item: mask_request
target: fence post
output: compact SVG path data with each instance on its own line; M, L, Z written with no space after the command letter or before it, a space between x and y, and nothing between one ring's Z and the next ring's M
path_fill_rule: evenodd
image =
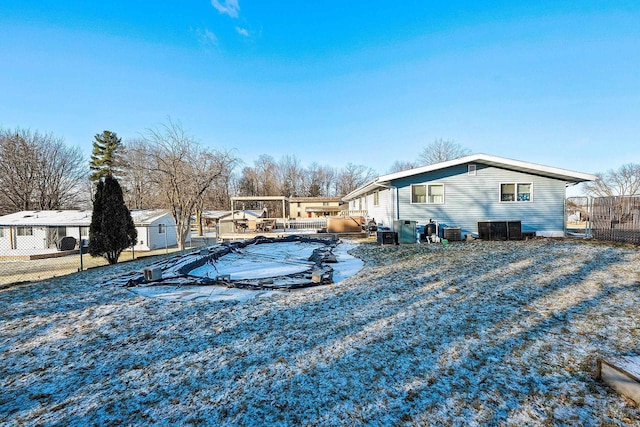
M83 250L82 231L82 227L78 227L79 233L79 245L80 265L80 271L83 271Z

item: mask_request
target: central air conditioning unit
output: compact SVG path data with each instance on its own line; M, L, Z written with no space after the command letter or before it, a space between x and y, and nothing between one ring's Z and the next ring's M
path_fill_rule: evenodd
M447 227L443 229L443 238L449 241L460 241L462 240L461 233L461 228L457 227Z
M147 281L151 281L158 280L162 279L162 269L157 267L155 268L145 268L144 271L144 277Z

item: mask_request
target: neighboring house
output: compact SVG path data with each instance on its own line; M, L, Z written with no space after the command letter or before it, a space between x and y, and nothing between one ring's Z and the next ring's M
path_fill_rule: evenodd
M319 218L338 215L344 208L340 197L291 197L289 200L289 215L291 219L300 218Z
M535 231L538 236L559 237L564 236L566 187L595 179L594 175L484 154L474 154L462 158L381 176L356 189L342 199L349 204L349 211L365 212L368 218L375 218L379 225L392 227L394 220L416 221L420 224L426 224L432 219L442 225L461 228L463 234L478 234L478 221L521 221L523 231Z
M88 239L92 210L68 210L44 211L21 211L16 213L0 216L0 250L34 250L55 249L59 239L68 236L72 237L79 241Z
M0 216L0 250L47 250L56 248L56 243L63 237L72 237L79 241L88 242L92 210L68 210L46 211L23 211L7 215ZM131 215L138 232L137 245L133 248L140 251L157 249L177 244L175 223L169 212L162 210L132 210Z
M258 219L265 217L265 210L235 210L233 211L227 211L227 213L218 217L217 224L217 231L218 235L226 234L230 234L247 231L255 231L258 223Z
M201 214L201 219L204 227L215 227L218 223L221 218L227 216L232 212L229 210L203 210ZM195 220L193 225L197 225Z

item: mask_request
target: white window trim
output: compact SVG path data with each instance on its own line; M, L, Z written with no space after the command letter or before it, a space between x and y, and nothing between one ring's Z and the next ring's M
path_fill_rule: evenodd
M373 192L373 201L372 199L373 206L380 206L380 202L379 198L380 198L379 190L377 190Z
M410 189L410 204L425 205L441 205L445 204L445 187L444 183L431 182L429 183L411 184ZM442 198L443 199L441 203L429 203L429 186L441 186L443 191ZM425 202L413 202L413 186L425 186Z
M508 182L500 182L498 186L498 199L499 203L504 203L508 204L515 203L532 203L534 199L534 186L533 182L506 181ZM507 184L513 184L515 188L514 189L515 193L514 194L514 201L502 201L502 185ZM520 184L530 185L530 195L529 200L523 200L521 201L517 200L518 189L518 185L522 185Z
M477 174L477 168L476 164L469 164L468 167L468 175L472 176L476 176Z

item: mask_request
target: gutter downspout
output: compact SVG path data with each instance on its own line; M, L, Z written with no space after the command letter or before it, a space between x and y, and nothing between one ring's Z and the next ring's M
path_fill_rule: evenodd
M566 239L567 235L567 192L566 190L567 186L565 186L565 192L563 200L563 235Z
M395 189L396 207L396 220L400 220L399 212L400 208L399 197L399 189L396 187L392 187Z

